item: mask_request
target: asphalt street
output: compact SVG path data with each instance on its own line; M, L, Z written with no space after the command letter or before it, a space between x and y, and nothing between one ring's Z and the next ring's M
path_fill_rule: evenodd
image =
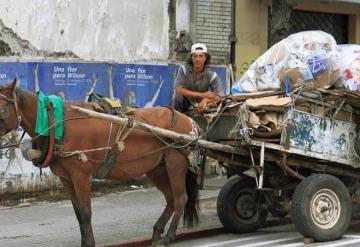
M77 220L76 219L70 201L66 200L64 201L52 202L22 203L14 207L0 207L0 247L24 247L55 246L70 247L79 246L80 242L80 234ZM153 225L161 213L165 205L165 200L159 191L154 188L143 189L137 186L133 186L132 190L117 192L106 194L93 198L92 202L93 216L92 220L94 233L96 241L96 246L102 246L123 240L151 236ZM200 227L219 226L220 224L216 214L215 205L215 199L218 193L220 187L224 180L223 178L216 177L206 180L206 189L201 191L201 198L204 200L201 205ZM183 228L181 223L179 229Z

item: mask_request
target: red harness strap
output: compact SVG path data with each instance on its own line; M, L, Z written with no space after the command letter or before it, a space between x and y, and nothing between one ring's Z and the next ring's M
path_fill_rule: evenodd
M39 164L38 167L43 168L47 167L49 166L49 162L51 159L53 155L54 147L54 128L53 123L54 125L53 114L53 109L52 104L50 101L47 106L48 122L49 130L48 147L46 156L42 164Z

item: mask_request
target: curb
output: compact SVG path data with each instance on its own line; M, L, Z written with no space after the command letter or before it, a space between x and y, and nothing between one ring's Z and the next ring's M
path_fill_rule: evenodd
M221 226L215 226L213 227L199 228L195 228L187 230L178 230L176 237L175 242L182 241L195 238L207 237L215 235L220 234L226 233L226 230ZM138 247L149 246L152 244L151 237L145 237L143 238L135 239L123 241L116 243L108 245L102 247ZM267 221L264 227L268 227L291 223L291 218L285 218L283 219L273 219Z
M176 239L175 242L180 241L187 240L191 238L198 238L208 236L210 236L223 233L225 232L224 228L221 226L217 226L213 227L201 228L196 228L188 230L179 230L176 235ZM152 242L150 237L144 237L144 238L122 241L118 243L103 246L106 247L135 247L150 246Z

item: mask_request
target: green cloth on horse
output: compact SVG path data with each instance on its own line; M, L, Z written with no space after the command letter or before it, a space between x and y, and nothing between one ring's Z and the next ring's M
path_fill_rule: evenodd
M46 96L43 92L39 91L38 93L37 106L36 124L35 128L35 132L43 136L49 136L49 130L48 119L47 108L48 102L51 102L53 107L53 121L55 125L54 130L54 138L61 141L63 134L63 104L62 98L54 95Z

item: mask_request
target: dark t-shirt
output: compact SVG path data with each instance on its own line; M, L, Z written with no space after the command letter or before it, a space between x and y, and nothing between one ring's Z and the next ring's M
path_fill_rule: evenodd
M203 72L198 80L196 78L191 65L187 64L185 65L181 65L179 68L176 79L175 78L175 83L174 87L176 88L181 87L192 91L199 92L208 92L210 88L212 92L218 93L216 94L220 95L224 95L220 86L220 80L216 72L212 71L209 67L206 66ZM190 98L190 102L198 102L200 99Z

